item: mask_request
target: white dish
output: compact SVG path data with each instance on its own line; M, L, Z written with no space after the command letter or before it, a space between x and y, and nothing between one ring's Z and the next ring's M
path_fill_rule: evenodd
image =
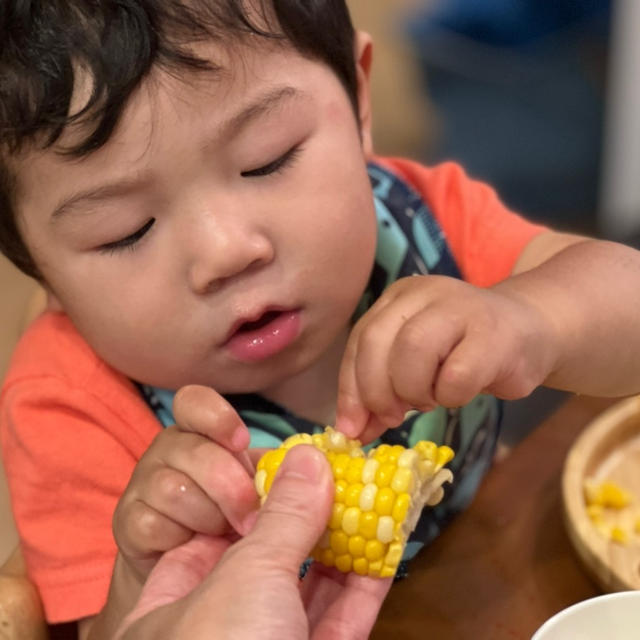
M569 607L559 612L542 625L530 640L635 640L640 638L640 591L624 591L604 595L589 599Z

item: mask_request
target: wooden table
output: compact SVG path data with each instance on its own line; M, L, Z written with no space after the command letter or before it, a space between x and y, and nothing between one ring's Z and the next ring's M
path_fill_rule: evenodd
M454 521L436 541L413 561L409 577L393 585L371 636L373 640L391 639L450 640L529 640L534 631L548 618L569 605L602 592L579 562L564 530L560 480L565 457L573 441L590 420L611 404L612 400L572 397L517 446L506 459L495 464L484 481L472 505Z

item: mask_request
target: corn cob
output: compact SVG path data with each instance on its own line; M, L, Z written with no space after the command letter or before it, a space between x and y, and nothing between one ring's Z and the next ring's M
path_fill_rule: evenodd
M388 577L394 576L408 538L415 527L424 506L437 504L443 497L443 483L453 479L451 470L442 468L453 458L454 452L447 446L437 446L434 442L422 441L410 449L400 446L383 444L365 454L358 440L349 439L329 426L322 434L297 434L290 437L278 448L265 453L257 465L255 485L262 502L265 501L276 473L288 450L299 444L314 445L325 454L332 468L335 485L335 494L331 517L323 535L312 552L313 558L330 567L334 566L344 572L353 571L361 575Z

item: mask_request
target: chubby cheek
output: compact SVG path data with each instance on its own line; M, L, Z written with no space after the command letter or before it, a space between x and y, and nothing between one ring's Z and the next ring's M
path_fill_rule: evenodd
M94 286L82 286L77 281L74 289L67 288L61 295L63 307L78 329L95 351L107 362L130 377L143 378L145 371L157 369L167 358L166 345L177 342L175 328L170 325L177 314L167 303L172 297L161 286L148 280L136 285L136 279L101 279L97 273L92 282Z
M334 200L330 205L332 209L330 214L323 216L322 224L318 225L310 237L314 242L313 251L316 258L314 267L318 285L329 300L333 299L339 304L346 305L345 313L350 317L363 292L369 279L374 260L377 233L374 207L368 182L363 185L365 189L351 196Z

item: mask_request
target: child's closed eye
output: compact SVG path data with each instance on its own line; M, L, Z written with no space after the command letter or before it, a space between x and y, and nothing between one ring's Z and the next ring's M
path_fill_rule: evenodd
M118 240L101 245L98 249L104 253L113 253L125 249L134 250L137 244L141 239L151 228L155 222L155 218L151 218L141 227L133 233L125 237Z
M294 146L281 156L275 160L261 167L251 170L241 172L241 176L250 178L266 176L277 173L292 165L299 155L302 150L301 146Z

